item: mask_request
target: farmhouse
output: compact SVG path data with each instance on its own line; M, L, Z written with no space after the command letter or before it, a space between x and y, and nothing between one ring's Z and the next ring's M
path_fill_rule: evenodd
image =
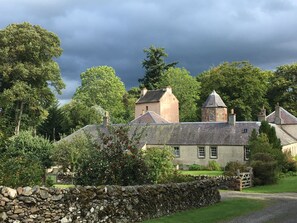
M214 90L209 96L202 107L202 122L187 122L189 123L178 122L178 101L172 93L171 88L168 87L163 89L151 91L145 89L136 103L135 110L135 119L130 123L129 127L130 135L141 134L139 148L162 147L166 145L174 148L175 158L176 163L183 164L192 164L207 165L209 161L213 160L224 166L230 161L236 161L243 162L247 161L249 151L247 147L249 136L254 128L258 131L262 120L267 120L271 125L275 127L277 136L281 141L283 147L283 151L290 150L293 155L297 155L297 118L281 107L277 105L275 111L266 117L266 109L262 109L258 117L258 121L236 121L236 115L232 108L228 116L227 107L219 95ZM80 130L89 133L94 137L98 137L98 132L106 132L106 123L100 126L94 125L89 125Z

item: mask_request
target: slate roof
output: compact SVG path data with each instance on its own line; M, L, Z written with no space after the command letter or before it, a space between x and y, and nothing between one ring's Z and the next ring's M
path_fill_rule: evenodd
M153 111L147 111L146 113L142 115L130 122L130 124L141 123L158 123L160 124L165 123L169 123L168 121L163 118L158 114Z
M227 107L221 98L216 92L214 89L213 92L210 94L205 102L202 107L205 108L222 107Z
M280 117L283 121L282 125L283 124L297 124L297 118L286 110L284 108L280 107ZM270 123L274 123L275 117L275 111L273 112L266 117L266 120Z
M162 96L163 96L166 91L166 89L160 89L156 90L148 90L146 94L138 99L136 102L136 104L148 103L159 102Z
M142 124L136 123L129 125L130 131L129 130L130 137L141 135L139 143L139 148L142 148L145 144L152 145L207 145L230 146L240 146L247 145L249 137L253 129L259 130L260 122L250 121L252 122L236 122L235 126L229 124L225 122L202 122L157 124L153 123L147 124ZM108 133L107 128L102 125L88 125L65 138L63 140L71 139L75 135L83 132L90 136L95 140L99 140L99 132ZM271 124L276 130L277 137L280 138L282 145L287 145L296 143L296 138L289 134L279 125ZM120 125L111 125L115 127Z

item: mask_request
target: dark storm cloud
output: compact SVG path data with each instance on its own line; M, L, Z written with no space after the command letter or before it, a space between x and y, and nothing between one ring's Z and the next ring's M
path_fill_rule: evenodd
M178 66L187 68L193 76L225 61L233 61L248 60L255 65L265 69L273 69L277 66L288 63L296 62L297 52L297 5L296 1L268 0L247 0L243 1L231 0L220 1L214 0L185 0L181 1L135 0L122 1L118 0L90 0L86 1L74 0L53 0L49 1L31 0L11 0L1 4L0 12L1 16L0 29L11 23L27 21L31 23L40 25L48 30L55 32L60 38L64 52L62 56L57 60L61 68L62 75L67 87L60 100L68 100L80 83L80 73L93 66L107 65L112 66L127 88L138 85L137 81L143 74L141 63L145 56L143 49L153 45L160 47L164 47L169 55L167 62L179 61Z

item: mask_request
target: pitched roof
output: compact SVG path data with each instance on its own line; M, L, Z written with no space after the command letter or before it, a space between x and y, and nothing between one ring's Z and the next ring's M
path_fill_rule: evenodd
M166 89L160 89L156 90L148 90L146 94L143 96L142 96L137 100L136 104L149 103L155 102L159 102L161 98L164 94L166 91Z
M153 111L147 111L146 113L142 115L130 122L130 124L141 123L160 123L158 124L165 123L169 123L168 121L163 118L158 114Z
M280 117L282 120L283 121L282 124L297 124L297 118L286 110L284 108L280 107L279 106L280 112ZM266 120L270 123L274 123L275 121L275 111L273 112L266 117Z
M216 92L214 89L213 92L210 94L205 102L202 107L204 108L219 107L227 107L221 98Z
M211 145L240 146L247 145L249 137L254 128L258 132L261 122L236 122L235 126L229 124L225 122L202 122L180 123L154 124L156 123L135 123L129 125L129 131L130 137L135 136L140 136L139 144L141 149L145 144L152 145L206 145ZM84 133L91 136L95 140L99 140L99 132L107 133L108 132L107 128L102 125L88 125L63 139L63 140L71 139L75 134ZM275 127L277 136L281 141L282 145L287 145L296 143L296 138L289 134L280 126L272 124ZM120 125L111 125L115 127Z

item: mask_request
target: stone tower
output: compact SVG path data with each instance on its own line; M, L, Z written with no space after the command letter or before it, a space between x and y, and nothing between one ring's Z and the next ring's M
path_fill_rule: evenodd
M228 121L227 112L227 107L219 95L214 90L208 97L202 107L202 122L226 122Z

